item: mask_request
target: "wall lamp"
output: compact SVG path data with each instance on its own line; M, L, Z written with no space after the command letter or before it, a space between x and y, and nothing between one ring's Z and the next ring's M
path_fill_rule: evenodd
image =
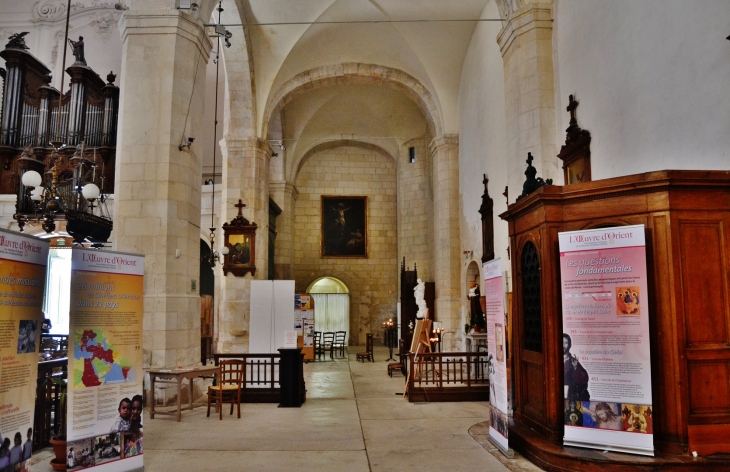
M179 150L181 151L185 150L189 150L195 139L196 138L190 137L186 137L184 143L180 144L179 146Z
M198 11L199 7L198 3L193 3L189 0L176 0L176 8L180 10L190 10L194 12Z

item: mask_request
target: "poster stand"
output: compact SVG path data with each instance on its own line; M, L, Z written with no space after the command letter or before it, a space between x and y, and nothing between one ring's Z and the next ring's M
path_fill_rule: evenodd
M506 346L505 332L506 322L504 301L505 297L501 261L499 258L483 263L485 292L484 301L487 325L489 378L490 390L490 416L489 439L503 455L509 458L514 458L514 452L509 446L509 433L508 429L509 417L509 403Z
M492 437L490 435L489 439L490 443L496 447L504 456L510 459L514 459L515 457L514 449L510 448L505 449L499 442Z

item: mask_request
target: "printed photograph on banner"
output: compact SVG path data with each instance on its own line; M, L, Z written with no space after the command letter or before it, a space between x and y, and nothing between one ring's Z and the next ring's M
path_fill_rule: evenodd
M23 436L19 430L13 434L0 434L0 444L0 472L28 471L28 460L30 459L32 451L32 438L33 430L29 427L25 442L23 442Z
M73 441L68 443L67 448L67 465L69 470L81 470L90 467L99 466L106 463L116 461L122 458L122 448L121 443L122 437L122 433L112 433L110 434Z
M496 394L496 382L495 375L496 371L495 366L495 361L493 355L490 353L487 358L488 378L489 383L490 387L490 396L489 400L492 405L497 405Z
M24 354L36 352L36 344L37 328L38 324L37 320L19 320L18 345L17 354Z
M142 431L129 431L122 434L122 458L127 458L143 454L143 435Z
M504 353L504 330L502 324L495 324L495 338L494 343L495 341L496 358L498 362L504 362L505 358Z
M490 426L494 429L505 438L508 438L508 420L507 416L495 407L490 405Z
M620 286L616 288L616 301L617 315L622 316L641 316L639 293L640 295L640 286Z
M621 405L617 403L609 402L582 402L583 422L583 427L614 430L620 431L623 430L622 426Z
M575 354L571 353L573 342L571 337L568 333L563 333L564 373L564 397L566 400L585 401L590 400L590 393L588 388L589 380L589 374L580 362Z
M565 400L565 407L564 424L572 426L583 426L583 417L582 402L574 400Z
M653 411L651 406L643 405L638 405L624 404L622 410L622 427L623 431L647 434L653 434Z

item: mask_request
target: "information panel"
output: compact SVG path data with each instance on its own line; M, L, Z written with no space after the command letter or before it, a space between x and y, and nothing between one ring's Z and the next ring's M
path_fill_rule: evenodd
M72 258L69 368L67 454L70 467L73 462L75 471L93 466L100 471L127 471L141 468L143 447L142 409L143 377L142 337L144 256L74 248Z
M487 332L488 336L488 361L490 392L490 422L489 435L491 440L504 453L510 456L508 442L508 398L505 332L504 292L501 259L495 259L484 264Z
M43 319L42 310L49 246L48 242L9 231L0 230L0 421L0 442L9 443L9 448L3 448L0 457L0 467L4 470L26 470L25 463L31 457L32 447L37 372L39 359L40 332Z
M653 455L653 415L652 404L645 240L644 225L559 233L562 292L563 327L565 444L647 455Z

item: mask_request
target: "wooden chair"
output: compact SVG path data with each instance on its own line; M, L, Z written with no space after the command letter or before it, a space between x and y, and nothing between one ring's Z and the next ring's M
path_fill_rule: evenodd
M231 403L231 408L230 413L232 416L234 403L238 406L238 418L241 418L240 407L241 390L244 379L245 365L245 361L237 359L232 359L228 360L220 360L217 384L208 388L207 415L209 418L212 399L219 411L219 417L222 421L222 404L227 401Z
M338 351L340 356L343 357L345 356L345 351L346 331L335 331L335 337L334 341L332 345L332 351Z
M373 336L371 332L366 335L366 351L358 353L356 357L356 361L362 361L369 360L374 363L373 350Z
M403 375L407 377L407 353L405 347L405 342L402 338L399 342L399 352L398 350L399 362L389 363L388 366L388 374L391 378L394 370L400 370Z
M324 354L324 349L322 345L322 332L318 331L314 331L314 336L315 356L318 358L322 355Z
M322 332L322 352L330 351L330 358L333 358L333 348L335 337L335 332Z

